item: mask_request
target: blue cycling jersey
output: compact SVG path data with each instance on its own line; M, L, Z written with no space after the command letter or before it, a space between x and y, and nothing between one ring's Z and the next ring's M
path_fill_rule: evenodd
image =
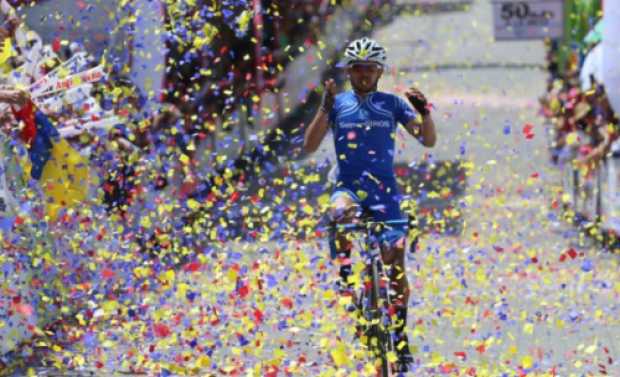
M352 90L338 94L335 98L334 106L329 115L330 124L333 132L340 178L355 178L369 175L379 178L394 178L393 166L395 150L395 135L397 123L406 124L416 116L415 111L401 98L392 94L381 92L373 92L364 98L357 95Z

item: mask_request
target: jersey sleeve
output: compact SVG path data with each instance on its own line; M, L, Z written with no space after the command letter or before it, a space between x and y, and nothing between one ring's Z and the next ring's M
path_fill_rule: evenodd
M395 102L396 102L394 107L395 111L394 113L396 121L405 126L411 120L416 118L416 112L405 100L398 96L394 96Z

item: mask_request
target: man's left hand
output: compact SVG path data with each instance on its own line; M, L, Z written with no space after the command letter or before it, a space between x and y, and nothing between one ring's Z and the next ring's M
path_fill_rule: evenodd
M429 114L430 112L428 108L428 102L426 98L423 93L416 88L411 86L405 93L405 94L409 101L416 110L419 113L424 116Z

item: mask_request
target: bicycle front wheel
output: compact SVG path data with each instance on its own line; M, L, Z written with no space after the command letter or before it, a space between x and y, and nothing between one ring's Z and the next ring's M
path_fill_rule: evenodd
M369 302L370 316L371 322L369 330L369 340L370 348L380 363L381 376L386 377L392 376L392 369L389 357L390 353L394 354L395 349L390 330L391 319L388 312L389 300L388 295L389 289L389 285L382 287L383 276L381 262L377 260L372 264L370 273L371 281Z

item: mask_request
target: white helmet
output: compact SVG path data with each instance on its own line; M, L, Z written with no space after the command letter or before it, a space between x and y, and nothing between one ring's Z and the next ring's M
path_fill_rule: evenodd
M362 61L365 62L374 62L384 66L387 59L385 48L378 44L375 40L364 37L350 43L346 49L344 54L345 56L341 65L348 65L354 62Z

